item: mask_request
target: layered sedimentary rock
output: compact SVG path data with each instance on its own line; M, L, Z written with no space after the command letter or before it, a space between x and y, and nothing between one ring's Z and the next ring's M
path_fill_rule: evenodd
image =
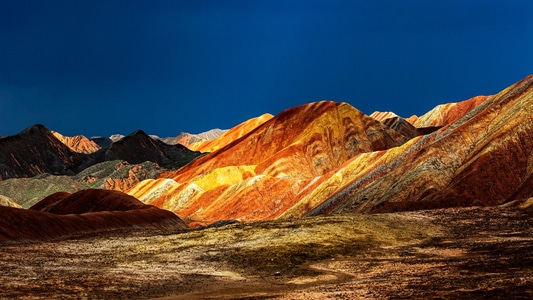
M144 181L135 186L128 192L146 203L150 203L196 220L210 222L222 219L238 219L247 220L270 219L277 217L290 207L304 194L309 192L316 179L329 173L360 153L388 149L402 144L409 139L374 119L367 116L348 104L322 101L289 109L272 118L247 134L222 148L196 160L177 171L164 174L161 179Z
M174 232L186 230L187 227L184 222L172 213L152 206L145 205L129 195L116 191L112 191L89 189L72 194L68 193L58 193L45 198L30 209L23 209L0 206L0 243L5 243L27 241L44 241L83 235L119 230L162 230Z
M190 142L187 146L189 149L203 152L212 152L224 147L234 141L239 139L253 130L273 117L273 115L269 114L264 114L260 116L246 121L238 125L223 133L219 136L214 139L204 139L200 141L191 143Z
M83 154L72 151L70 148L61 142L46 128L42 125L35 125L30 127L18 134L0 139L0 180L16 177L31 177L36 175L45 173L56 174L74 174L78 171L77 167L82 164L85 158Z
M370 117L375 119L378 121L382 122L387 119L400 117L398 115L393 112L384 112L376 111L369 115Z
M450 105L439 106L416 121L419 128L410 125L403 119L386 114L381 115L381 123L364 115L348 105L329 102L321 102L290 109L271 119L241 138L214 152L196 160L178 171L164 174L160 179L142 181L128 192L145 202L169 209L184 217L208 223L222 219L252 220L297 217L325 213L348 212L378 212L475 205L497 205L519 199L527 199L533 196L532 162L533 138L531 117L533 108L532 76L493 96L481 96Z
M390 150L360 154L330 177L336 180L326 179L282 217L294 217L309 214L309 208L313 207L311 214L339 212L379 212L447 207L481 205L498 205L517 199L530 197L533 192L532 184L533 138L532 112L533 106L533 77L531 76L487 99L456 121L429 135L418 137L399 147Z
M85 137L86 136L79 135L71 137L64 136L58 132L52 131L53 135L59 140L70 148L71 150L75 152L89 154L98 151L101 147L94 142Z
M54 193L63 191L73 193L83 189L93 188L125 191L140 181L151 178L155 178L162 172L167 170L152 162L146 162L139 164L130 164L124 161L108 161L97 164L85 169L79 173L71 176L61 175L42 174L29 178L12 178L0 182L0 195L4 195L8 197L19 204L24 208L28 208L44 198Z
M406 120L415 126L415 127L420 128L442 127L453 123L468 113L489 98L491 96L478 96L456 103L450 103L439 105L420 117L413 116Z

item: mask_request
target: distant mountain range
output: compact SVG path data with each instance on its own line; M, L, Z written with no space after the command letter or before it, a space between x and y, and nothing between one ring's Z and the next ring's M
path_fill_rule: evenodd
M311 215L353 212L369 213L466 206L529 205L533 202L533 121L533 75L494 95L475 97L461 102L439 105L424 115L403 118L391 112L376 112L368 116L346 103L322 101L290 108L275 116L267 114L246 121L226 131L217 129L201 135L180 134L174 138L161 139L139 130L127 136L118 135L107 138L65 137L40 125L33 126L16 135L0 139L0 192L5 198L4 203L16 202L27 208L54 192L71 192L92 188L123 191L145 203L174 212L190 224L208 224L221 220L265 220L283 218L297 218ZM20 192L20 186L27 186L26 192Z

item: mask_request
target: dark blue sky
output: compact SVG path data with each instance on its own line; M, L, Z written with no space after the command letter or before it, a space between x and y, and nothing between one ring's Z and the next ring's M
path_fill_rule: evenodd
M533 72L533 1L450 0L316 1L265 0L115 1L79 0L51 1L0 0L0 135L12 135L37 122L66 135L110 135L114 133L128 134L137 129L162 136L174 136L182 131L196 133L215 128L229 128L243 121L267 112L276 114L289 107L324 99L348 102L369 115L375 110L392 111L405 117L426 112L437 104L460 101L476 95L495 93Z

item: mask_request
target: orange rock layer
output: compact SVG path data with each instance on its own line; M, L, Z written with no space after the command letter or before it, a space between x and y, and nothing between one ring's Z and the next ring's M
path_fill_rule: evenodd
M53 135L59 140L70 148L72 151L80 153L88 154L93 153L99 150L101 148L96 143L81 135L70 137L64 136L57 132L52 131Z

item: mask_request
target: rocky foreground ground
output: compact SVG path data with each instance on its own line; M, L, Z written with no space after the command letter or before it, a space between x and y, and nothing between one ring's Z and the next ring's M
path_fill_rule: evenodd
M5 299L68 298L142 299L147 298L180 299L450 299L533 299L533 210L513 208L459 208L373 215L342 215L267 222L237 223L178 234L156 232L134 233L125 232L43 243L0 245L0 297Z

